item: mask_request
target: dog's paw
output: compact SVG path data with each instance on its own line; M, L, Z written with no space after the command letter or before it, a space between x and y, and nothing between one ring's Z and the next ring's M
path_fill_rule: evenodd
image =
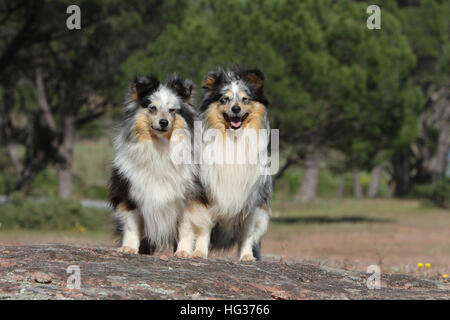
M243 254L245 255L241 256L239 260L242 262L252 262L256 260L256 258L251 254Z
M206 253L202 251L197 249L197 250L194 251L192 255L193 258L200 258L205 259L207 258L207 254Z
M179 250L181 251L176 251L174 254L175 257L182 258L192 258L192 254L184 250Z
M127 246L123 246L117 249L119 250L116 251L123 253L133 254L137 254L138 252L138 250Z

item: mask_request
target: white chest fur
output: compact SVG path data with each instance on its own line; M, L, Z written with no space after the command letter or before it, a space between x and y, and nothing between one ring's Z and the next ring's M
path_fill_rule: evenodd
M239 139L235 140L228 137L224 140L216 140L206 147L214 154L220 154L215 159L216 163L203 164L200 169L200 174L202 182L207 188L213 201L211 208L213 215L220 219L232 218L239 214L246 206L248 200L251 193L256 191L255 186L261 174L263 167L258 161L260 150L256 141L249 145L245 139ZM231 159L230 163L227 159Z
M149 237L158 245L162 247L170 245L169 241L175 237L178 216L184 211L186 191L193 182L193 166L177 164L172 161L170 141L157 139L144 142L129 144L116 144L116 154L113 165L130 181L130 196L136 202L145 222L145 234Z
M213 200L212 208L215 215L233 217L240 213L245 206L248 198L259 176L260 171L258 165L245 165L241 164L229 165L208 165L202 166L201 171L202 182L207 186Z

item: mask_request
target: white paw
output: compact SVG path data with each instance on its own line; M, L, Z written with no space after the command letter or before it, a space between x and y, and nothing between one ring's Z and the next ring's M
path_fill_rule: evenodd
M192 255L193 258L201 258L206 259L207 257L207 253L197 249L197 250L194 251Z
M135 254L139 253L138 252L138 250L127 246L123 246L119 248L118 251L122 253Z
M252 262L256 260L255 257L251 254L245 254L241 256L239 260L243 262Z
M179 251L177 250L174 254L175 257L182 258L192 258L192 254L184 250L179 250Z

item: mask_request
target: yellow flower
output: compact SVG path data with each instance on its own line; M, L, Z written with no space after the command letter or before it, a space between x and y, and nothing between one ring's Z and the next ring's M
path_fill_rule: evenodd
M425 264L426 268L429 268L427 269L431 268L431 264L430 263L427 263Z
M423 263L418 262L420 263L417 264L418 268L422 268L424 266Z
M445 280L448 276L447 274L443 274L442 276Z

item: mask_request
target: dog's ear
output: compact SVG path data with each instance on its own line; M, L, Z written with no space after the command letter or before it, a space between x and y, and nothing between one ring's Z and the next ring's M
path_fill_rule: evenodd
M146 76L135 76L132 87L132 98L135 102L146 96L154 91L159 87L160 83L158 79L154 76L150 75Z
M252 69L248 70L243 70L241 74L241 75L243 79L248 81L255 89L259 89L263 88L264 84L264 74L258 69Z
M195 86L193 82L189 79L185 79L178 77L180 76L175 75L174 77L167 82L167 86L172 89L175 93L185 101L190 103L193 95Z
M217 69L219 70L208 72L203 81L203 82L202 88L209 90L213 90L217 88L223 82L224 78L224 73L222 69Z

